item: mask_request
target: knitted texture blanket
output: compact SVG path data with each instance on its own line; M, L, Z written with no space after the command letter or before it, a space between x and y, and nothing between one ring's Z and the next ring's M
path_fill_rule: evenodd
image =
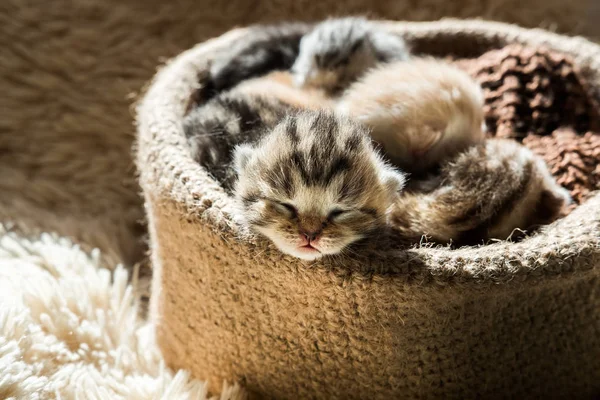
M570 190L576 205L580 204L595 190L600 189L600 136L598 132L598 112L600 108L589 83L571 57L563 53L544 48L530 48L520 45L510 45L501 49L489 51L476 58L454 61L471 74L484 87L486 122L491 136L518 140L544 158L559 183Z

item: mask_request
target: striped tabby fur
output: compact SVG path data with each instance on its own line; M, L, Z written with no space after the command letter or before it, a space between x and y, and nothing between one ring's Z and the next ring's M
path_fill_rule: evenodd
M249 228L269 238L281 251L299 258L310 260L344 251L347 246L386 225L387 212L404 183L404 175L387 165L373 147L367 129L347 118L340 117L326 111L299 110L274 99L240 93L234 90L212 98L208 103L192 111L185 119L184 125L193 157L219 180L224 186L235 194L245 222Z
M420 185L426 186L432 182L412 182L414 186L422 190L407 190L399 197L391 214L390 223L401 235L414 243L419 241L423 235L438 243L451 243L459 245L481 244L490 239L515 239L525 231L530 231L559 217L564 206L571 201L568 192L556 183L543 160L521 145L511 140L491 139L485 143L468 149L443 166L440 176L436 177L437 184L425 191Z

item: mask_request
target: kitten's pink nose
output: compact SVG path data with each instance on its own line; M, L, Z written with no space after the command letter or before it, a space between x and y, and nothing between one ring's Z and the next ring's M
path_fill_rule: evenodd
M302 238L306 240L310 243L316 241L321 233L321 230L316 231L300 230L300 234Z

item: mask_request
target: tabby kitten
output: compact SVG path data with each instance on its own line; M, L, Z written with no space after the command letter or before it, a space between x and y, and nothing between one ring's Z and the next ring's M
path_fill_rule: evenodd
M338 91L347 87L352 82L369 69L380 63L409 59L409 52L403 38L378 28L372 23L364 18L356 17L350 17L327 20L315 26L311 32L303 36L300 42L299 54L291 69L295 77L297 85L307 87L313 86L320 87L332 92Z
M543 160L522 145L510 140L490 139L486 143L471 147L443 165L440 176L435 179L439 182L426 193L422 191L404 191L395 203L390 218L391 225L405 238L416 244L424 234L439 243L453 243L459 245L481 244L490 239L507 239L520 231L530 231L541 225L550 223L559 217L564 206L572 202L568 192L556 183ZM427 186L429 182L419 182Z
M234 195L241 210L242 223L251 230L266 236L284 253L306 260L313 260L323 256L340 253L350 244L385 226L388 210L404 183L404 175L386 164L373 147L368 133L365 128L349 119L325 111L299 110L278 100L239 92L235 89L216 96L205 105L195 109L184 119L184 128L194 158L209 171Z
M236 197L242 206L248 226L269 238L283 252L302 259L311 260L322 256L340 253L350 244L385 226L387 211L404 183L404 176L384 163L382 159L373 148L367 133L361 126L348 119L336 117L326 112L303 111L287 116L267 135L255 145L243 145L237 148L235 165L239 178L235 187Z

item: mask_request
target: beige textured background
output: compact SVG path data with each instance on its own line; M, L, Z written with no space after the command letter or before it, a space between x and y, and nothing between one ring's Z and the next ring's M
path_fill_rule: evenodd
M592 0L417 0L388 0L372 2L364 0L284 1L235 0L231 1L203 0L148 1L134 0L55 0L51 4L44 0L2 0L0 4L0 221L16 223L20 228L56 231L90 246L98 247L113 261L122 260L128 265L143 257L144 216L131 155L134 130L131 105L143 86L154 74L158 65L197 42L219 34L234 26L289 18L316 19L332 14L352 14L363 13L390 19L425 20L446 16L486 18L517 23L527 27L541 26L564 32L594 35Z

